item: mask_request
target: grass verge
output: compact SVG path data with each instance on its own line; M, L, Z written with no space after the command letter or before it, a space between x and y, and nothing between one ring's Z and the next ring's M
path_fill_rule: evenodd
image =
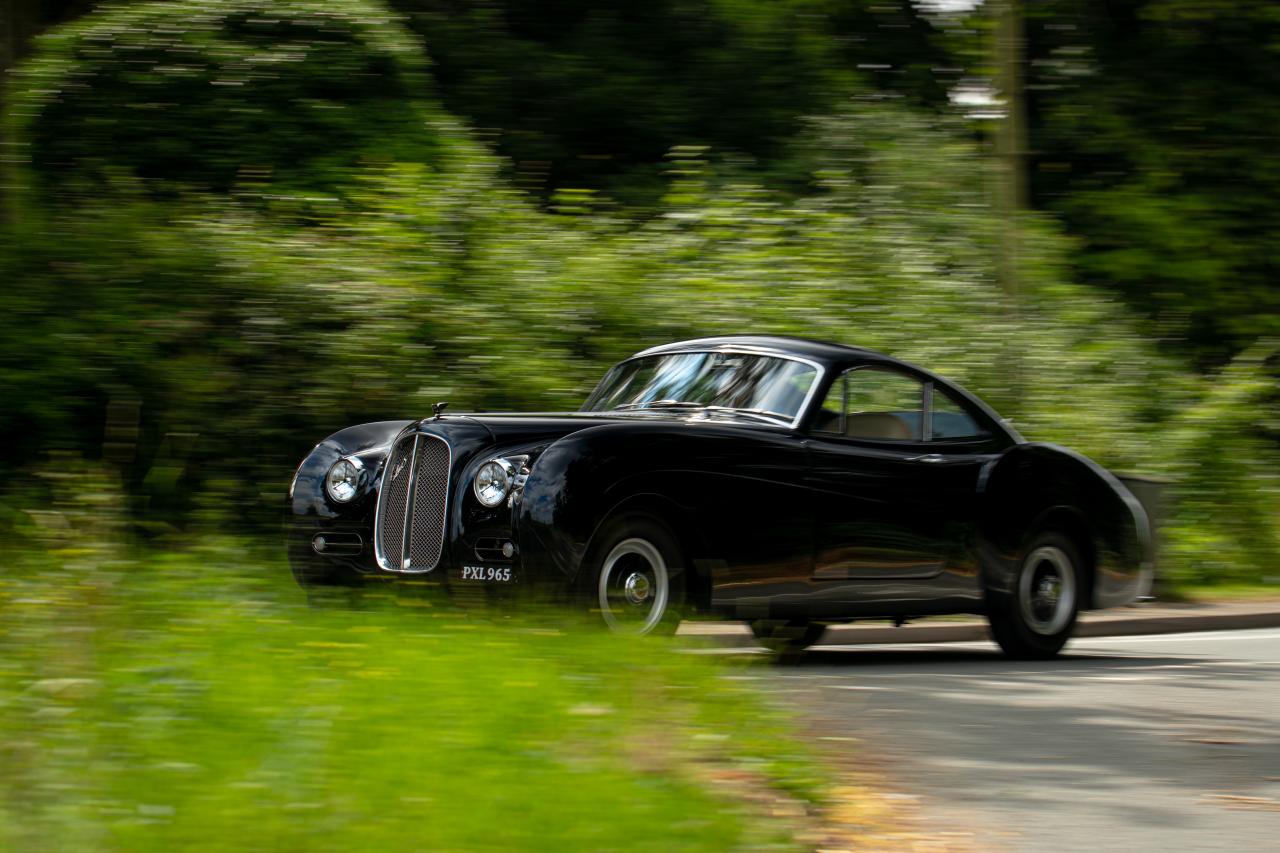
M259 850L712 850L795 847L801 823L823 799L819 767L779 713L765 705L739 674L748 663L678 653L671 640L629 640L563 626L554 614L525 614L519 620L453 612L428 599L398 598L360 608L308 606L274 555L250 555L239 545L222 543L171 555L120 556L73 549L18 555L0 582L0 849L140 851Z
M1280 599L1280 577L1253 583L1183 584L1167 586L1159 590L1158 599L1176 602L1214 603L1221 602L1240 602L1274 600Z

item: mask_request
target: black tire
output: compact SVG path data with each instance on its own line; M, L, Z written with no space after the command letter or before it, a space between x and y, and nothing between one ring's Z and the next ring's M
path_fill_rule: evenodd
M1051 531L1034 536L1023 552L1011 592L989 594L988 617L992 637L1009 658L1029 660L1053 658L1063 648L1073 632L1079 611L1080 602L1087 588L1084 565L1078 548L1070 538L1060 533Z
M772 652L781 655L795 655L817 642L825 631L827 625L803 620L787 620L765 619L750 622L751 629L760 645Z
M661 520L648 514L626 513L606 522L594 539L580 577L579 592L591 612L615 633L636 635L647 634L674 634L685 611L687 573L678 539Z

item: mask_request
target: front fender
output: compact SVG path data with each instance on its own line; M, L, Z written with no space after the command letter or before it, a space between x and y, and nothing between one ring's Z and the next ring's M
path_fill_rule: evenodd
M526 570L540 577L571 582L575 579L597 525L603 517L611 482L616 480L616 472L634 459L634 445L628 448L604 427L594 427L574 433L551 444L538 458L525 483L516 519L522 563Z
M289 488L286 509L286 535L288 552L295 577L305 583L331 582L343 575L374 570L371 535L376 499L376 474L394 438L413 421L385 421L354 426L337 432L318 443L299 465ZM340 504L329 499L324 487L324 479L330 467L341 457L357 455L364 465L366 473L360 493L349 503ZM312 551L312 538L321 531L335 531L358 537L362 545L361 552L348 558L320 557Z
M668 425L613 425L594 426L565 436L549 446L536 461L525 484L516 518L523 565L539 576L574 582L598 527L614 513L627 508L650 512L669 524L694 563L706 547L699 522L707 508L696 496L708 493L707 483L737 465L729 456L752 452L739 443L718 441L711 435L702 435Z
M288 495L288 511L293 517L350 518L366 509L367 498L373 493L375 485L372 474L385 457L395 436L413 421L385 421L359 425L341 430L318 443L299 466L291 483ZM329 500L324 489L324 479L330 467L340 458L349 455L359 456L369 474L365 479L361 493L350 503L337 504Z

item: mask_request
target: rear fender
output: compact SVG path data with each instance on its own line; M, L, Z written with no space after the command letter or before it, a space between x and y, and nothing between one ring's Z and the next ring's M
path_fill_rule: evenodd
M1051 444L1029 443L1012 447L993 466L985 478L979 527L982 539L981 559L985 585L991 591L1008 595L1012 591L1021 556L1032 537L1046 530L1057 530L1071 537L1079 546L1088 569L1086 577L1089 593L1082 604L1086 609L1119 606L1135 599L1152 564L1152 540L1149 520L1140 503L1116 477L1095 462L1071 450Z

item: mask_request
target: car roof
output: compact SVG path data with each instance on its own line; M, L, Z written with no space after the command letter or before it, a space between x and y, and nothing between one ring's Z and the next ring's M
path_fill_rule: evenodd
M705 337L670 343L650 348L635 354L632 358L665 354L722 350L738 350L798 358L819 364L828 372L829 376L863 364L895 365L913 372L959 394L981 412L1000 431L1016 443L1024 441L1014 428L981 399L947 379L911 363L877 351L864 348L791 336L763 335L734 335Z
M722 349L743 349L765 353L799 357L818 362L826 366L839 367L857 363L876 362L902 363L896 359L870 349L789 336L755 335L734 335L698 338L656 346L637 353L635 357L663 354Z

